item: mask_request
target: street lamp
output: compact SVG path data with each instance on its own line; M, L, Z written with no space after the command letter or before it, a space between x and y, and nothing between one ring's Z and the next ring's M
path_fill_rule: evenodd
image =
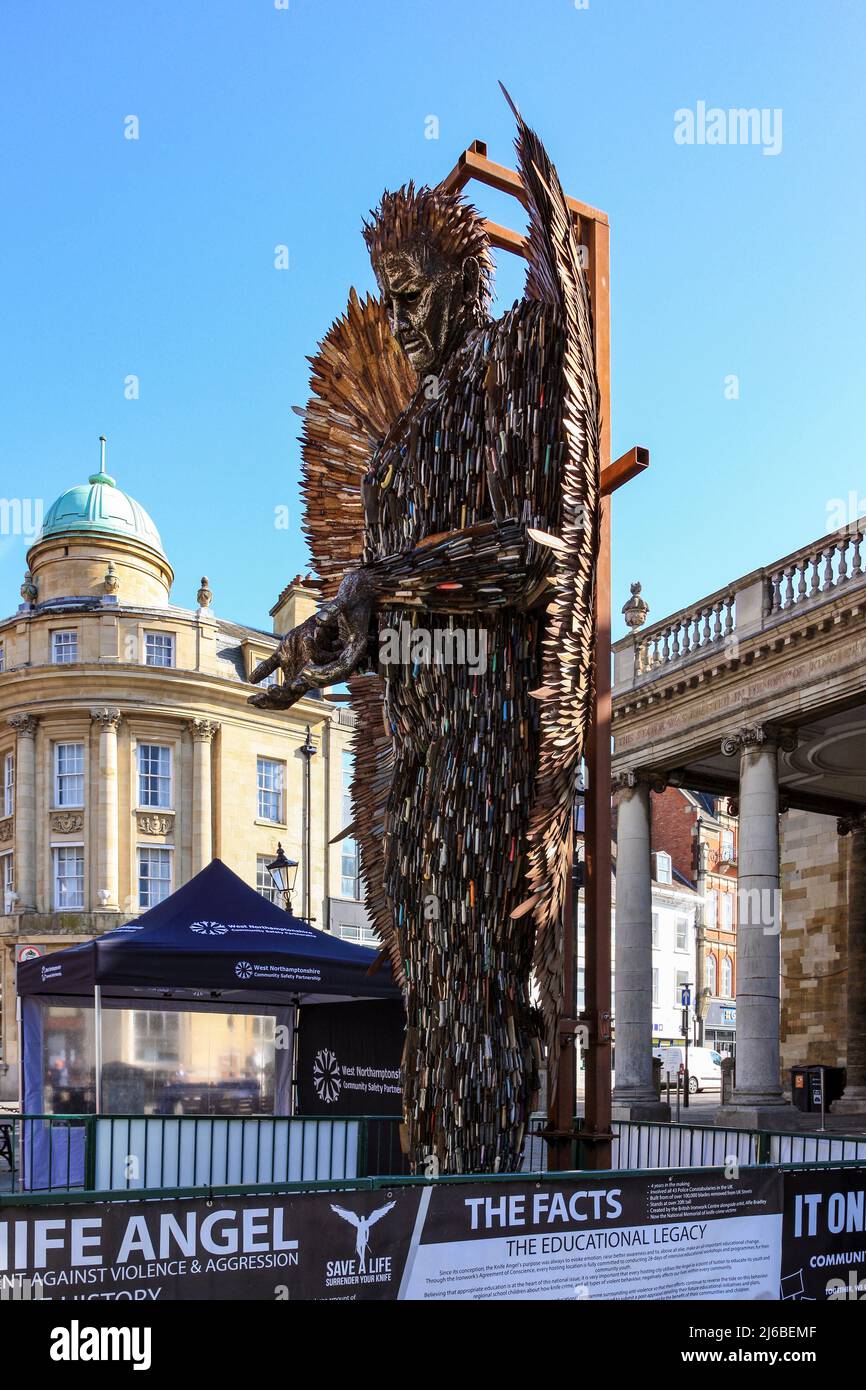
M278 891L282 894L286 911L292 913L291 893L294 888L299 866L298 862L285 856L281 843L278 843L277 854L273 860L267 864L268 871Z

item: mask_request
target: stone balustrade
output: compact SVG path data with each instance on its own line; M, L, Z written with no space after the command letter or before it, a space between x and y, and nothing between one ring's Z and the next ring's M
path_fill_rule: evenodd
M866 588L866 567L864 563L866 517L744 577L668 617L614 643L614 696L716 652L734 654L739 641L781 623L796 609L798 615L838 597L844 589Z

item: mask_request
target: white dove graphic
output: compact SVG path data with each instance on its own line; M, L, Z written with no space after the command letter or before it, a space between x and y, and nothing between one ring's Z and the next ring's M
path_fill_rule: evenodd
M397 1204L394 1200L365 1217L331 1203L331 1210L356 1228L356 1251L359 1261L359 1273L366 1273L366 1256L369 1243L370 1228L381 1219Z

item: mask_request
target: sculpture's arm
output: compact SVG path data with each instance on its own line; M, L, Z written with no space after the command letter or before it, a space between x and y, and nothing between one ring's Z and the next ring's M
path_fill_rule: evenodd
M443 613L474 613L510 606L524 607L534 599L539 589L538 566L529 562L530 538L538 538L556 545L556 539L528 529L514 518L481 523L428 538L410 550L374 559L360 569L356 582L347 576L347 582L366 585L374 608L397 606L416 607Z
M473 614L507 607L528 607L546 592L547 586L541 565L528 561L529 552L561 544L557 539L512 520L486 522L426 539L410 550L376 558L345 575L334 598L321 606L311 618L284 638L278 650L251 674L255 683L280 666L287 677L283 686L254 699L256 703L283 706L293 703L311 688L322 688L345 680L365 662L374 610L398 606L443 613Z
M305 665L301 677L312 686L327 686L346 679L362 662L368 650L371 616L375 609L395 606L414 607L437 613L478 614L506 607L528 607L546 592L546 581L538 565L530 564L527 559L531 541L542 546L559 544L558 539L533 530L514 520L488 522L430 538L408 551L377 558L345 576L334 599L318 610L316 621L326 626L337 623L345 645L341 654L329 663Z

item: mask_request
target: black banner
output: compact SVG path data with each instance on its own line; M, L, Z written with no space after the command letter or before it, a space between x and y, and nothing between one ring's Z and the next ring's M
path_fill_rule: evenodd
M784 1173L784 1209L781 1291L782 1300L847 1301L866 1301L866 1172L862 1168L790 1172Z
M402 1087L400 1070L406 1014L400 1001L361 1001L348 1003L310 1005L301 1007L298 1040L297 1082L298 1114L313 1116L374 1115L395 1117L394 1121L368 1120L365 1135L364 1173L368 1176L406 1176L410 1172L408 1162L401 1149L398 1119L402 1114Z
M781 1245L781 1177L775 1170L749 1170L737 1179L710 1174L646 1174L562 1181L452 1183L213 1200L180 1200L0 1209L0 1291L5 1297L146 1302L176 1300L697 1300L778 1298Z
M0 1296L7 1299L98 1300L145 1302L179 1300L249 1300L396 1299L420 1197L419 1188L399 1191L359 1191L213 1200L127 1202L30 1208L0 1208Z
M402 1104L400 1069L406 1015L399 1001L376 1001L303 1006L300 1013L297 1072L299 1113L305 1115L400 1115Z

